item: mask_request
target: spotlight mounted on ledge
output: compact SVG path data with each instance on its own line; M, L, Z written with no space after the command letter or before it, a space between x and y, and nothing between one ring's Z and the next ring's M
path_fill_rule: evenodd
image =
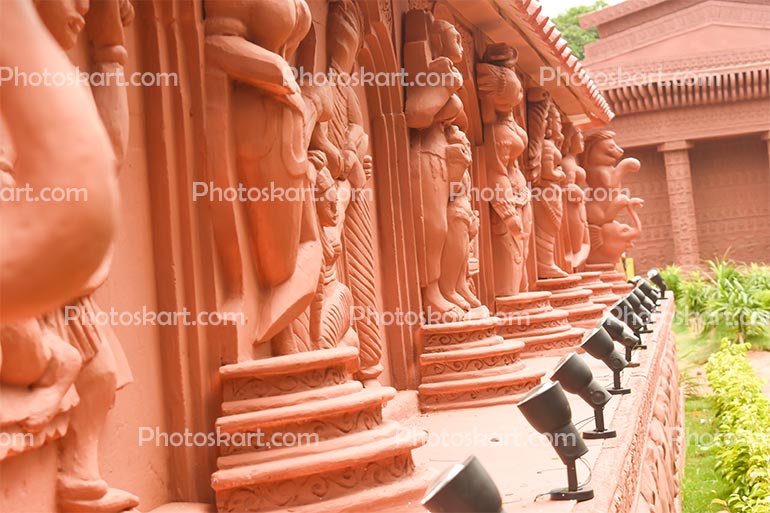
M502 498L493 480L475 456L471 456L462 463L458 463L445 471L430 485L421 502L422 506L432 513L505 513L502 507Z
M651 299L637 286L631 291L637 298L641 302L642 306L652 313L656 311L656 303ZM650 322L654 322L654 320Z
M652 316L652 313L644 306L636 295L632 290L625 298L632 307L634 312L643 320L645 327L649 324Z
M634 284L651 300L656 304L660 304L662 298L662 294L647 280L640 276L635 276L629 281Z
M642 345L641 338L634 333L628 326L613 316L607 316L602 320L601 325L615 342L622 344L625 348L625 358L628 362L628 367L638 367L640 363L632 362L633 350L638 348L647 347Z
M607 390L610 394L617 395L629 394L632 391L628 388L621 387L621 373L628 365L628 361L616 349L612 339L606 330L602 327L597 327L587 338L580 347L593 357L603 361L607 367L613 371L613 386Z
M661 297L665 299L665 294L667 290L667 286L661 274L658 269L654 268L648 271L648 278L661 292Z
M594 408L595 429L583 432L583 439L603 439L617 437L616 431L606 429L604 417L604 407L610 400L612 396L604 387L595 380L590 368L580 356L573 352L564 356L557 365L550 378L551 381L558 381L566 392L577 395Z
M611 307L610 312L622 322L629 326L631 329L637 336L641 333L648 333L651 331L645 331L646 327L642 318L635 313L632 304L626 299L622 299Z
M594 497L593 489L578 484L576 466L576 461L589 451L572 421L572 415L568 400L559 381L541 384L529 392L517 405L524 416L528 421L538 432L546 435L562 461L567 466L568 478L568 488L552 490L548 494L552 500L575 500L579 502L589 500Z

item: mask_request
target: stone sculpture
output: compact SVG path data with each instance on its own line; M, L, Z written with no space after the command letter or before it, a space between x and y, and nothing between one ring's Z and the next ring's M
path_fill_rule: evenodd
M309 147L322 150L326 155L332 177L339 182L349 200L345 208L339 212L343 217L343 236L345 253L341 261L343 274L352 294L352 306L367 314L358 316L355 327L360 343L360 369L358 375L362 380L374 380L381 372L382 343L376 310L376 289L374 259L374 231L366 189L373 167L372 157L368 153L369 139L364 127L364 122L358 98L350 82L340 79L333 82L330 89L332 110L331 119L317 125ZM352 0L342 0L329 3L327 23L327 41L328 69L331 77L346 77L353 73L357 55L363 42L362 19L358 6Z
M311 187L315 171L307 156L310 138L321 113L331 111L323 96L308 88L304 96L288 65L311 26L310 10L304 0L289 1L225 0L206 3L206 53L209 65L207 74L212 100L209 105L211 126L218 132L212 134L210 171L213 182L222 187L242 185L250 189L288 191L284 197L271 197L235 204L213 203L214 235L222 267L225 308L245 308L250 316L241 338L260 344L270 342L273 355L293 354L311 343L292 324L312 304L322 266L322 251ZM239 347L239 358L249 358L252 348ZM230 154L231 145L228 134L232 134L235 155ZM272 23L264 24L267 15ZM242 218L243 228L237 224Z
M316 296L309 309L309 340L313 341L313 345L305 350L334 348L340 345L359 347L359 337L352 327L351 316L354 300L350 289L339 280L338 261L342 253L345 212L350 200L350 190L347 182L335 180L328 169L325 154L317 150L311 152L311 160L317 168L316 191L315 199L323 248L324 266L319 282Z
M482 304L471 289L468 269L472 243L478 234L479 224L478 212L473 210L471 203L471 180L468 168L472 158L470 144L465 134L459 128L452 126L447 133L448 146L446 151L447 165L450 177L462 173L461 181L452 183L449 204L447 208L447 236L442 257L442 271L439 281L440 290L443 296L467 311Z
M418 258L424 310L429 321L436 316L445 321L460 320L470 303L458 294L448 297L443 294L440 286L444 262L463 257L444 253L453 249L447 246L448 226L448 210L453 184L460 184L467 165L449 164L450 153L457 151L456 142L450 142L450 138L455 138L465 116L461 100L456 94L463 85L463 77L455 66L462 61L463 51L459 32L447 21L434 19L429 12L413 10L408 13L406 21L406 43L404 49L405 70L411 77L420 74L437 74L442 77L437 86L408 85L406 89L405 111L407 124L410 129L410 170L413 186L417 193L415 199Z
M588 257L590 249L590 233L586 213L585 188L587 187L585 170L578 163L578 156L584 151L585 147L582 131L577 128L571 123L567 122L564 126L564 140L562 148L562 168L565 174L566 183L563 189L564 205L564 220L563 225L566 230L565 259L570 268L566 271L574 272L582 269Z
M0 169L3 187L28 186L35 190L50 187L88 190L88 201L58 202L1 202L0 217L3 227L0 239L0 289L0 320L7 322L36 316L59 306L76 295L101 264L112 240L117 214L117 182L113 171L116 164L92 101L79 84L68 84L58 88L22 87L4 84L0 108ZM52 43L30 1L12 0L3 4L2 26L3 42L0 46L0 64L27 74L47 70L51 73L72 74L73 68L60 48ZM16 154L24 164L19 169L12 168ZM51 169L67 169L68 173L52 173Z
M487 178L487 185L494 195L494 199L491 203L491 223L496 296L513 296L527 289L526 263L532 224L531 194L518 160L527 147L528 137L526 131L517 124L512 110L523 101L523 90L514 68L517 57L516 50L505 44L496 44L489 47L476 68L479 93L482 107L482 120L484 124L484 148Z
M207 45L210 124L224 133L212 134L210 172L217 183L227 184L237 180L251 187L275 186L303 191L294 201L261 201L259 205L213 205L214 232L221 265L222 308L243 308L256 316L253 324L237 330L238 352L219 370L224 397L216 424L223 432L242 434L259 431L297 436L311 432L319 437L313 446L222 445L217 470L211 477L219 511L272 511L330 501L345 501L348 494L412 476L411 449L424 443L422 433L400 440L392 430L397 424L383 420L382 406L395 396L395 389L379 385L381 345L377 323L352 322L352 307L375 310L373 225L364 192L373 170L364 118L354 89L341 80L326 86L296 82L288 65L306 57L317 62L308 4L303 0L214 1L206 2ZM350 73L364 37L358 4L345 0L329 2L327 52L330 75Z
M74 384L81 401L71 412L69 430L61 445L57 488L59 507L64 510L116 512L132 509L140 502L133 494L108 486L101 476L98 457L98 441L108 412L114 403L116 391L130 382L132 378L123 352L111 326L94 324L101 311L91 296L105 281L109 272L112 250L97 271L77 296L42 322L50 324L62 339L67 340L79 353L83 363ZM64 1L36 3L41 18L62 48L66 50L75 45L79 28L86 26L96 72L120 74L126 58L123 28L133 20L133 6L126 0L94 2L93 9L76 11L74 6ZM114 79L110 84L92 88L96 106L111 142L118 169L122 163L128 136L128 105L125 89Z
M130 493L109 487L101 477L98 458L98 441L107 412L113 404L116 389L130 379L130 372L118 373L118 364L127 369L120 347L109 327L93 325L97 307L89 296L106 278L109 267L111 249L105 254L102 250L100 265L67 297L68 305L36 318L3 325L0 340L5 363L0 371L0 384L4 413L0 425L12 431L22 430L34 434L36 442L42 443L51 438L64 436L60 449L57 499L60 510L112 512L127 511L138 505L138 499ZM109 178L114 188L116 163L120 164L127 136L127 106L125 92L117 91L117 85L105 88L94 109L92 100L81 101L82 85L77 84L78 91L68 91L57 88L31 88L40 91L56 91L62 98L34 105L50 109L47 115L56 117L56 108L71 101L72 109L83 109L67 116L68 126L57 133L57 137L72 130L72 119L80 116L84 128L72 142L65 151L77 154L86 170ZM61 48L68 49L74 46L87 18L91 24L100 28L89 33L97 66L106 62L113 71L121 66L125 57L122 27L133 17L133 7L127 2L100 2L89 15L87 6L58 2L37 3L39 17L24 11L20 2L10 2L11 18L19 26L44 24ZM25 44L31 44L33 58L46 55L51 58L47 64L62 73L72 73L72 68L57 62L62 50L44 49L46 43L36 46L38 40L48 41L47 34L25 39ZM13 158L6 158L3 172L12 177L11 182L30 178L29 171L35 172L27 165L15 170ZM85 149L90 147L96 156L104 148L106 152L99 169L90 168ZM18 154L24 155L28 132L24 137L12 138ZM90 233L88 225L72 225L99 240L101 232ZM108 219L117 202L113 194L111 208L105 210ZM12 447L5 455L25 450L30 447ZM14 121L12 109L8 127L13 137ZM88 204L92 201L92 189L88 188ZM92 134L90 140L82 137L89 130ZM90 118L91 113L97 114L102 120ZM107 135L114 144L110 151ZM61 259L61 247L54 253ZM45 290L56 289L47 284ZM11 144L6 139L0 145Z
M623 154L623 149L616 144L613 131L601 130L588 136L585 142L585 150L581 157L580 164L585 169L592 200L587 202L586 209L591 238L591 250L587 260L587 264L616 264L624 252L633 247L633 241L639 237L641 230L641 223L634 209L644 205L643 199L630 197L622 191L622 179L628 172L637 172L640 168L640 162L633 158L627 158L619 161ZM627 211L632 221L633 226L615 221L617 216L623 209Z
M528 126L530 137L527 152L529 177L535 186L533 190L533 209L534 213L537 268L538 279L567 277L566 272L557 265L556 260L557 244L563 218L563 208L561 186L566 177L561 167L562 154L560 150L563 139L561 132L561 118L557 108L550 100L547 93L539 88L528 91Z

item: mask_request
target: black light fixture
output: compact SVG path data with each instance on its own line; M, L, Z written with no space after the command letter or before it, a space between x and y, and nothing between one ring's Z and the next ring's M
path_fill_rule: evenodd
M632 361L633 351L635 349L644 347L646 350L646 346L642 346L640 337L635 334L628 326L613 316L607 316L602 320L601 325L608 333L614 341L622 344L625 348L625 358L628 362L628 367L638 367L640 363Z
M625 298L629 303L634 310L634 313L640 317L641 317L645 325L650 322L651 317L652 319L652 314L642 303L632 290Z
M647 297L655 303L659 305L662 295L649 281L640 276L636 276L631 279L631 283L635 284Z
M431 485L426 492L421 502L422 506L432 513L505 513L502 507L502 499L498 489L490 476L475 456L470 456L463 463L459 463L444 471Z
M640 288L638 285L631 291L639 300L644 307L651 312L655 312L657 306L655 302L648 297Z
M556 452L567 467L568 479L568 487L551 491L548 494L552 500L575 500L579 502L591 499L595 496L592 489L578 484L576 468L576 461L589 451L572 421L572 415L568 400L559 381L541 384L529 392L517 405L524 416L533 427L540 433L547 435Z
M617 395L629 394L632 390L621 386L621 372L628 366L628 362L621 353L616 350L615 345L611 337L603 327L597 327L587 338L580 347L593 357L603 361L607 367L613 371L613 386L607 390L610 394Z
M637 336L641 333L648 333L652 331L646 329L646 326L642 318L635 313L632 304L625 298L615 303L611 308L610 311L613 315L632 329Z
M630 292L624 299L632 308L633 312L637 314L643 321L643 328L636 333L651 333L652 331L647 327L652 317L651 312L645 308L633 292Z
M667 286L661 274L658 269L654 268L648 271L648 277L651 282L656 285L661 292L662 299L665 299L665 294L667 290Z
M583 439L603 439L617 437L616 431L606 429L604 417L604 407L610 400L612 396L604 387L595 380L590 368L580 356L573 352L564 356L557 365L551 376L551 381L558 381L566 392L577 395L594 408L595 429L583 432Z

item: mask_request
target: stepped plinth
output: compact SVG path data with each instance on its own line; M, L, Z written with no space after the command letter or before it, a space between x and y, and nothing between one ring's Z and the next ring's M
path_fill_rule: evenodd
M373 494L367 490L394 486L400 496L411 493L417 498L426 484L423 478L414 477L411 450L424 444L426 440L425 432L407 432L396 422L383 420L382 408L396 393L392 387L365 388L351 377L358 361L358 348L339 347L226 365L220 368L223 390L222 414L216 421L221 456L217 460L218 471L213 474L211 482L216 493L218 512L264 512L299 508L303 511L327 511L328 504L361 501L360 508L365 507Z
M556 309L562 309L568 311L568 321L572 326L588 329L594 327L604 314L605 304L595 304L591 299L592 293L591 289L582 287L582 278L574 273L565 277L538 280L535 287L541 291L547 291L551 293L550 303Z
M634 286L633 284L628 283L626 275L611 264L590 264L585 266L587 271L601 272L601 280L612 285L613 292L621 297L625 296L633 290Z
M613 284L608 282L602 281L602 273L598 271L588 271L575 274L581 277L580 287L592 290L591 298L592 302L609 306L620 300L620 296L614 292Z
M498 333L499 319L495 317L422 326L419 335L421 353L420 357L421 383L418 388L421 410L426 411L514 402L540 383L543 373L528 371L521 359L521 354L525 347L524 343L504 340Z
M499 319L499 333L506 341L524 344L522 354L523 358L538 356L563 354L577 347L581 342L585 329L571 326L569 319L569 311L553 306L553 294L547 291L524 292L515 296L504 296L496 298L496 313Z

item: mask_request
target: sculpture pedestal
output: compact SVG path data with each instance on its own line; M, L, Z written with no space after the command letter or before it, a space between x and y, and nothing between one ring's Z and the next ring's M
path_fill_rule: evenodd
M566 310L568 314L568 320L571 325L582 328L592 329L601 318L604 312L605 304L594 304L591 299L592 291L582 286L582 278L574 273L566 277L538 280L536 286L538 290L551 292L550 302L553 308Z
M524 344L523 356L528 357L563 354L580 345L585 330L571 325L569 319L570 313L566 310L553 307L551 301L553 294L546 291L521 293L515 296L496 297L496 314L499 318L499 334L508 341L516 341Z
M591 290L592 294L591 298L592 302L609 306L620 300L621 296L615 293L613 283L602 281L602 272L596 271L587 271L574 274L581 277L580 286Z
M349 505L355 492L387 485L411 476L414 469L410 450L425 444L425 432L405 433L397 422L383 421L382 406L396 394L392 387L363 388L360 382L351 380L350 375L358 361L358 349L350 347L340 347L227 365L220 368L224 400L221 417L216 422L217 431L222 438L216 472L211 479L220 512L263 512L303 506L306 511L327 511L329 499ZM414 490L418 494L423 483L415 483Z
M421 409L425 411L455 408L484 406L494 404L515 402L528 391L540 383L543 373L526 370L520 356L525 347L525 343L505 340L498 334L499 320L495 316L490 318L424 326L420 331L421 353L420 357L421 383L418 389Z
M622 297L625 296L633 290L634 286L633 284L629 284L625 274L617 269L613 264L590 264L585 266L587 271L596 271L601 272L601 281L611 284L614 293Z

